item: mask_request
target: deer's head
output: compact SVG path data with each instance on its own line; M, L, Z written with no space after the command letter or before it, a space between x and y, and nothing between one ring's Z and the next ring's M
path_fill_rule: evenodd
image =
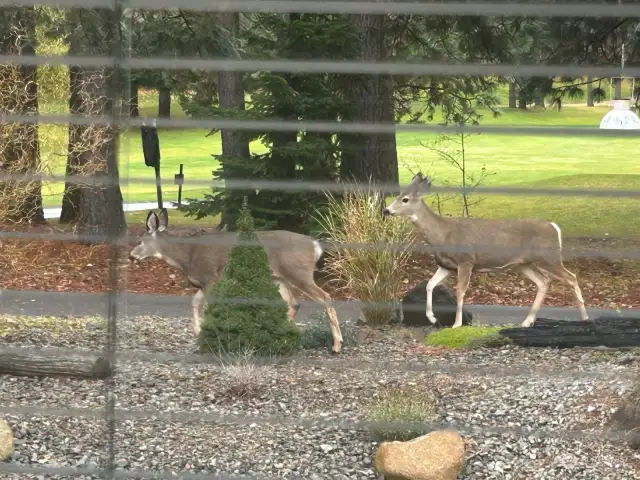
M424 177L420 171L413 178L411 182L404 191L397 196L392 203L383 210L383 215L388 216L396 215L399 216L410 216L415 214L417 209L422 201L422 195L430 189L432 182L430 176Z
M146 219L146 231L134 249L130 252L129 257L130 261L139 262L144 259L150 257L156 257L161 258L159 239L158 237L167 234L168 216L167 208L162 208L158 216L152 209L149 212Z

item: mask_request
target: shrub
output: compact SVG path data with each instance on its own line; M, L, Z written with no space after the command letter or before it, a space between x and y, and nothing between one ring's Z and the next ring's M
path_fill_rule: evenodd
M425 345L436 345L445 346L451 348L465 348L500 347L511 343L509 339L498 334L504 327L463 326L458 328L448 328L435 331L428 335L425 340Z
M312 314L309 318L309 325L302 329L301 345L303 349L321 349L330 348L333 344L333 337L328 322L328 317L325 311ZM358 341L358 334L357 329L353 323L341 322L341 331L343 339L343 347L348 347L357 345Z
M426 424L437 420L437 400L434 394L428 391L419 392L411 390L392 389L386 391L372 403L368 413L368 421L379 423L381 425L371 425L370 430L376 441L407 441L427 433L431 430ZM391 426L390 423L403 423L408 425Z
M366 323L374 327L388 324L395 319L399 299L403 292L406 269L410 256L410 249L416 239L412 224L403 218L385 220L382 216L381 207L384 201L382 194L373 190L371 181L367 191L354 189L340 199L327 192L328 206L322 211L316 210L316 219L323 233L338 245L328 251L325 269L344 293L363 302L362 312ZM363 244L353 247L340 247L339 244Z
M271 272L266 251L260 246L239 244L232 247L221 278L211 289L199 339L200 352L240 352L250 350L262 355L285 355L293 353L299 349L301 333L295 325L287 319L287 306L280 294L278 288L271 280ZM245 198L238 224L238 238L242 241L257 241L252 218L247 207Z
M223 361L222 372L229 382L229 386L228 393L237 397L243 397L254 396L260 393L263 389L265 385L267 367L263 365L258 365L254 360L255 351L251 350L246 350L238 355L232 357L232 361Z

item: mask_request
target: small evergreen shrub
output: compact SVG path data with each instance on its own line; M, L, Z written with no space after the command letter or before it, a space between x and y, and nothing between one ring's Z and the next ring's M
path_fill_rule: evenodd
M430 431L428 424L438 420L437 409L437 398L431 391L420 392L412 390L391 389L382 393L370 406L368 414L368 421L377 423L380 425L371 425L370 431L374 439L379 442L386 441L407 441L426 434ZM392 422L402 424L397 426L391 426Z
M509 339L498 334L504 327L463 326L458 328L447 328L435 331L429 334L425 340L425 344L432 346L437 345L455 349L460 348L474 348L491 347L496 348L512 343Z
M300 345L301 333L297 326L287 319L287 306L280 294L278 287L271 281L271 272L266 251L260 246L238 244L232 247L221 278L211 289L199 339L199 348L202 353L232 353L250 350L259 355L288 355L297 351ZM252 219L245 199L238 222L238 239L242 241L257 241Z
M309 325L304 327L302 330L301 344L302 348L311 350L320 349L331 348L333 344L333 339L327 316L326 311L322 311L314 314L309 317ZM341 331L343 339L343 347L348 347L358 345L358 331L356 326L351 322L341 322Z

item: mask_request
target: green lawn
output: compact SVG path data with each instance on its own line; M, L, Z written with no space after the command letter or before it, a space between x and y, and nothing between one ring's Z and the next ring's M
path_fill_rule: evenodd
M496 174L487 178L485 185L535 187L640 189L640 164L635 156L640 146L640 140L618 138L519 136L482 134L466 139L468 170L477 173L482 166ZM640 231L639 200L569 197L488 196L471 210L474 216L519 218L523 216L544 218L558 222L566 235L613 236L637 236ZM164 202L177 200L177 187L172 184L180 163L184 164L185 179L209 180L217 162L210 155L220 153L220 135L205 137L207 130L160 130ZM527 125L597 127L609 107L601 106L592 108L567 106L560 112L553 110L504 110L499 119L487 114L481 124L506 126ZM430 134L402 133L397 136L401 183L409 181L412 171L420 169L433 175L436 184L446 181L459 185L455 170L441 160L437 154L421 146L437 138ZM144 166L139 131L122 134L120 150L120 172L122 177L146 177L153 180L153 170ZM54 165L57 173L64 173L64 156L60 155L66 148L66 128L62 126L41 126L43 159ZM132 183L122 187L126 202L155 201L155 185ZM155 95L141 95L141 115L154 116L157 112ZM62 184L45 186L46 206L59 205ZM187 188L183 189L183 198L198 196L209 188ZM447 214L459 211L458 201L452 201L444 207ZM173 118L183 116L178 104L173 104ZM266 150L260 143L254 142L251 147L255 153Z

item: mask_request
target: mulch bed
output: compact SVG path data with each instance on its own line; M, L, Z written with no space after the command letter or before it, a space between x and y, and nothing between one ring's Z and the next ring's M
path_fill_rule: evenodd
M102 292L108 290L110 282L108 271L110 251L108 245L88 246L64 241L0 239L0 289L72 292ZM588 307L619 308L640 308L640 284L637 280L640 270L640 261L583 256L569 259L565 262L567 268L577 274ZM194 291L178 271L159 260L150 259L138 265L129 265L127 258L130 247L119 250L118 265L118 289L141 294L180 295L192 295ZM535 288L531 282L513 271L500 274L478 274L473 276L469 291L465 297L465 303L521 306L530 306L535 296ZM566 238L565 249L586 252L601 250L630 251L640 249L640 241L613 239L600 240ZM407 277L403 282L407 290L431 276L436 267L431 257L423 254L414 254ZM545 299L545 306L574 306L573 292L554 281ZM318 283L337 299L348 299L320 274ZM54 226L26 226L19 229L30 233L58 231ZM190 235L201 229L190 227L176 228L172 231L181 235ZM142 228L130 228L131 233L140 234ZM447 282L453 287L455 278Z

